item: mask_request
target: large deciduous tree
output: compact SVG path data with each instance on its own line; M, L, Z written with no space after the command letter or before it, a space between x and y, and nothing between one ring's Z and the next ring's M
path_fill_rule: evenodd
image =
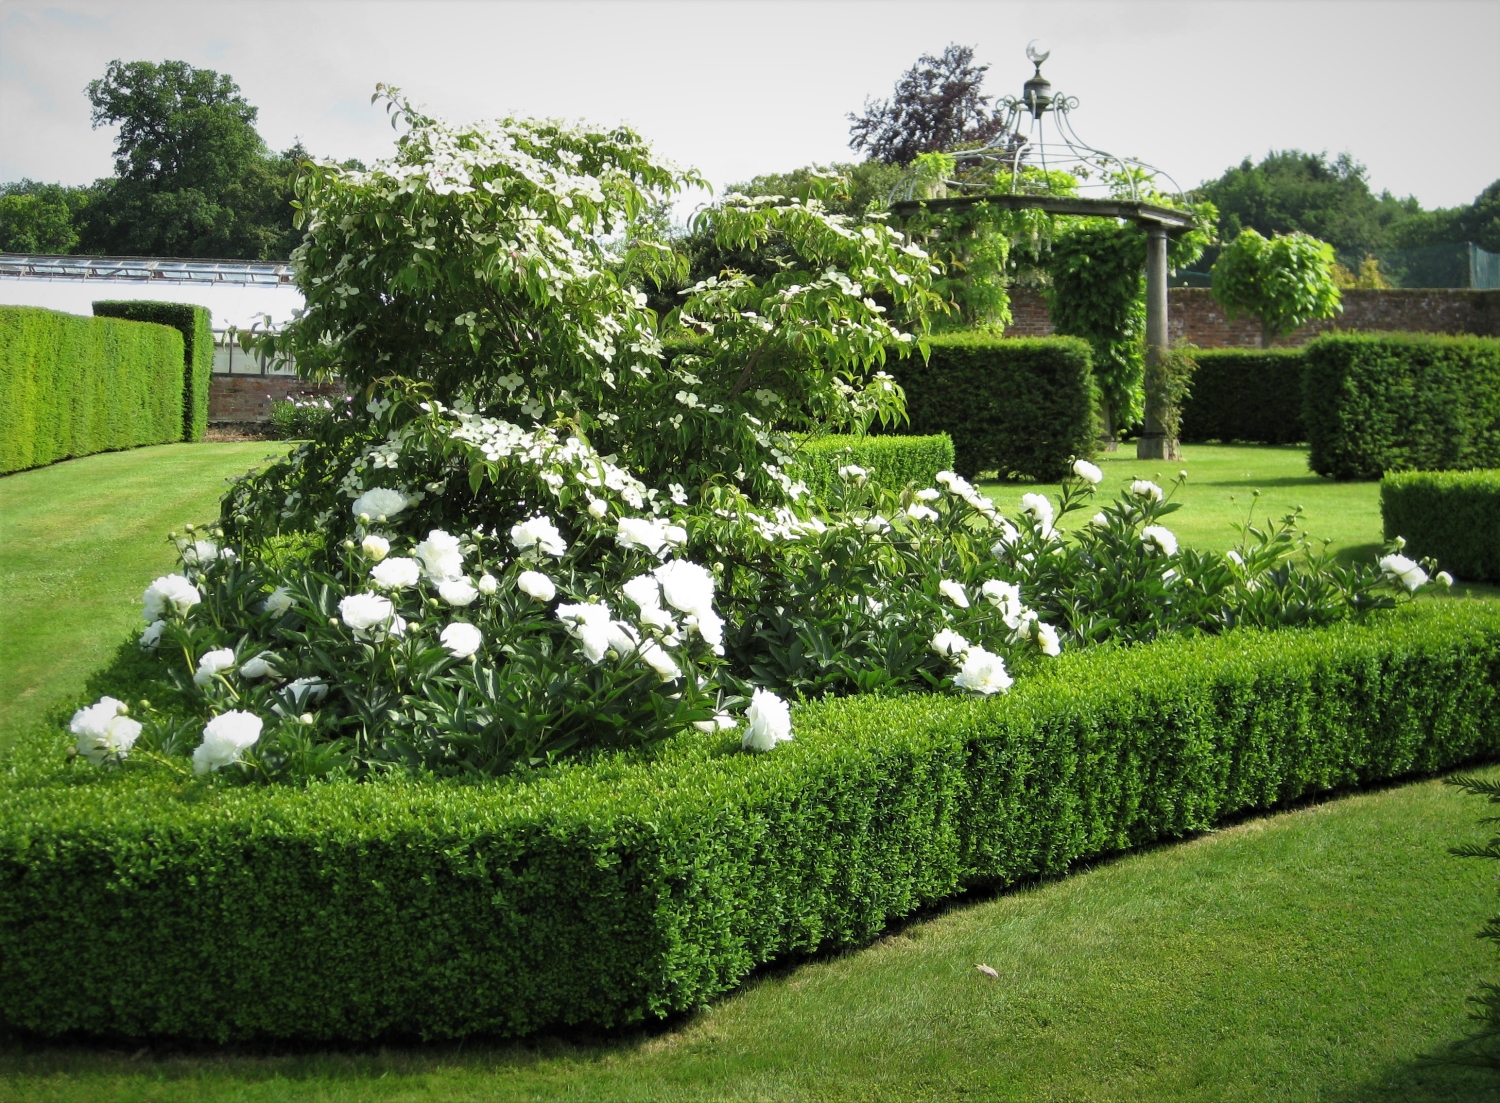
M307 154L299 145L278 157L270 155L255 128L257 109L246 101L230 76L179 62L115 61L87 88L94 126L117 125L116 172L82 228L83 246L93 251L145 255L207 256L260 259L286 256L295 243L288 203L293 179Z
M1262 348L1309 321L1327 319L1340 309L1340 292L1334 279L1334 252L1331 245L1304 234L1278 235L1269 239L1248 228L1224 249L1212 268L1212 293L1230 315L1251 314L1262 324Z
M865 153L867 158L892 164L909 164L918 154L947 150L959 145L986 142L1001 131L1004 119L991 106L991 98L980 91L987 65L975 65L973 47L950 44L940 56L924 55L898 80L891 99L865 102L863 115L851 114L851 148Z

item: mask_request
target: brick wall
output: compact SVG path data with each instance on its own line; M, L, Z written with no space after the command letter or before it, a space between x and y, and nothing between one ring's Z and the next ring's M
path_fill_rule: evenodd
M271 376L214 374L211 380L209 398L209 423L214 424L238 423L242 424L269 421L272 402L295 396L317 396L340 395L345 392L341 383L322 384L309 382L294 376Z
M1376 331L1407 331L1500 336L1500 291L1457 289L1396 289L1388 290L1347 290L1342 293L1343 312L1332 320L1311 324L1276 342L1278 346L1301 346L1318 334L1333 329ZM1169 291L1169 327L1172 340L1184 338L1201 348L1259 347L1260 327L1253 319L1243 318L1231 323L1207 288L1174 288ZM1017 337L1046 336L1053 332L1045 301L1037 291L1018 289L1011 293L1012 326L1005 333Z

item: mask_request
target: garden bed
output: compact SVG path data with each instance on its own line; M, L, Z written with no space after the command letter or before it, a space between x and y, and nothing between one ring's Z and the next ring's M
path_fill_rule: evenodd
M800 710L797 740L764 757L733 753L737 739L685 736L651 756L614 756L523 780L314 784L305 788L196 786L150 770L114 775L63 765L60 738L17 757L0 787L0 1002L7 1025L47 1034L356 1040L384 1035L524 1034L555 1023L622 1024L690 1009L735 986L758 965L787 954L868 941L892 920L971 886L1060 872L1076 861L1208 828L1225 817L1327 790L1443 769L1500 752L1500 610L1481 602L1428 603L1364 626L1172 639L1144 647L1068 654L1003 697L981 700L926 695L838 700Z

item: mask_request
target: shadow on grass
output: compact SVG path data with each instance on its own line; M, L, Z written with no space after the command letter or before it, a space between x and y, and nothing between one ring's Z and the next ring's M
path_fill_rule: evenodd
M1407 1103L1476 1103L1483 1100L1500 1100L1500 1053L1494 1050L1478 1051L1461 1041L1452 1043L1435 1053L1388 1065L1369 1079L1329 1097L1332 1103L1386 1103L1397 1100Z

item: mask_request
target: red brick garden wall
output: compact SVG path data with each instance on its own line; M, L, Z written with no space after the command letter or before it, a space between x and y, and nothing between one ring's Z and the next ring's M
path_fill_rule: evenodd
M1334 319L1302 327L1276 345L1300 346L1326 330L1405 331L1500 336L1500 291L1457 289L1395 289L1391 290L1347 290L1342 293L1343 312ZM1231 324L1207 288L1174 288L1169 291L1169 326L1173 341L1184 338L1201 348L1258 347L1260 337L1259 323L1244 317ZM1037 291L1018 290L1011 293L1012 326L1006 330L1007 337L1047 336L1053 332L1045 301Z
M215 374L211 379L209 399L209 424L243 424L269 421L272 402L295 396L317 396L340 395L344 393L343 385L311 383L294 376L271 376Z

